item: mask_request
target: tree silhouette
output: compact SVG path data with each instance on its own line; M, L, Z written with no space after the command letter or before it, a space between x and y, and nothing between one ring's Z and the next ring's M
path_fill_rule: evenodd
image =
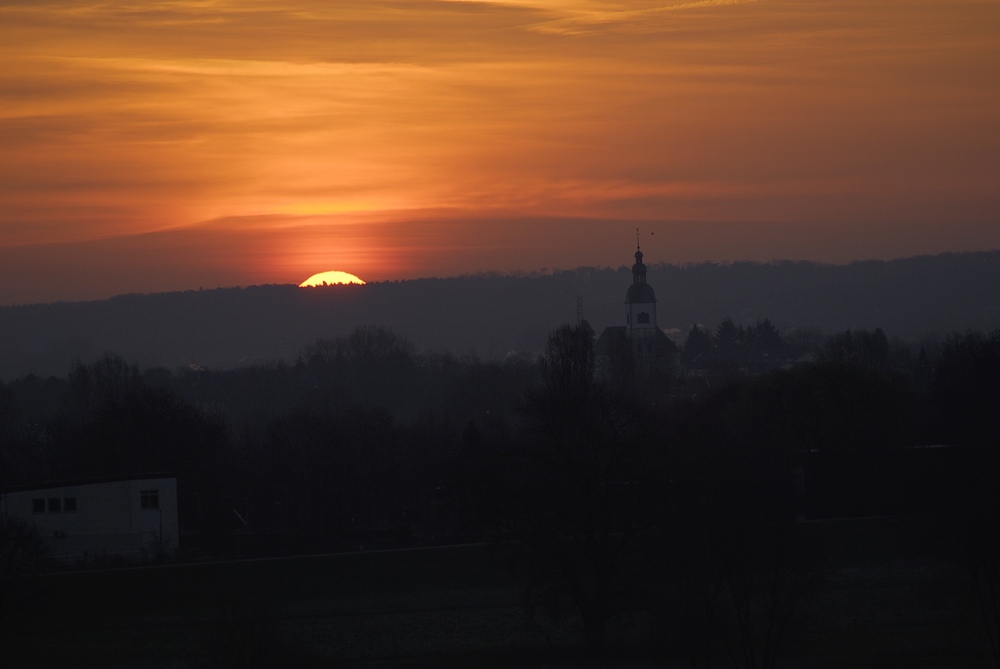
M749 401L750 387L727 387L685 407L674 406L660 489L661 582L662 610L670 622L664 635L687 654L693 667L716 667L727 658L735 668L760 669L775 666L788 640L795 614L816 581L812 552L791 520L789 460L782 444L775 444L754 420L754 401Z
M741 343L742 336L740 330L736 325L731 318L727 317L718 325L715 335L715 342L720 351L729 352L733 352Z
M637 608L641 592L638 564L642 549L641 535L648 523L650 506L642 473L645 442L635 402L594 382L592 340L590 328L563 326L552 333L541 365L546 388L526 404L526 424L510 452L504 480L494 497L497 519L515 545L526 577L526 594L531 610L545 610L558 620L568 616L579 623L582 639L589 652L597 656L604 652L608 625L616 616Z
M825 357L830 360L854 365L870 371L882 373L889 372L892 367L891 353L889 343L885 333L878 328L872 332L861 330L854 332L847 330L832 337L827 343Z
M562 325L549 336L544 355L540 361L540 365L547 392L547 400L563 404L568 408L587 402L594 388L594 367L593 332L588 324L584 323L576 327Z
M123 404L128 396L134 393L143 386L138 366L127 362L118 355L107 353L94 362L86 364L79 360L74 361L68 375L69 384L81 408L86 411L94 412Z
M1000 494L995 479L1000 463L1000 417L996 408L1000 405L1000 329L987 334L972 332L952 336L945 342L931 382L932 405L937 412L938 435L947 443L959 445L965 456L965 471L953 481L949 502L952 512L952 521L959 530L975 592L986 626L996 665L1000 667L1000 541L996 529L1000 524Z
M691 366L697 364L701 359L712 351L714 347L714 343L711 334L702 327L696 324L691 327L688 333L683 346L682 355L682 362L687 366Z

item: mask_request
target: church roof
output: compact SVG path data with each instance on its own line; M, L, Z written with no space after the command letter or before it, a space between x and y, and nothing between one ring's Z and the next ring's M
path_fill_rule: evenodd
M621 346L623 342L630 341L627 326L609 326L604 329L594 344L594 356L610 356L617 346ZM677 352L677 345L666 333L658 329L652 329L648 338L644 337L644 341L653 346L662 354L672 354Z
M595 356L610 356L616 345L623 341L627 340L628 335L626 326L610 326L605 328L594 344L594 352Z

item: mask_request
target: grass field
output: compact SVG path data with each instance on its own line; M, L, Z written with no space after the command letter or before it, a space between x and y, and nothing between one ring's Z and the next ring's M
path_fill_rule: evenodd
M494 550L484 545L404 551L181 565L152 568L54 573L37 578L29 602L4 622L1 667L346 667L575 667L572 630L543 629L528 619L521 606L516 581L505 572ZM820 527L832 564L820 591L803 606L783 667L853 667L925 669L991 666L990 649L963 572L957 562L923 549L918 532L887 520ZM609 666L674 666L644 654L612 657Z
M328 666L420 654L524 646L523 618L514 584L494 562L492 552L484 546L185 565L151 568L50 574L38 579L36 596L5 627L7 649L5 665L31 667L64 666L69 657L74 667L182 667L215 664L238 666L242 646L257 656L295 651L301 661Z

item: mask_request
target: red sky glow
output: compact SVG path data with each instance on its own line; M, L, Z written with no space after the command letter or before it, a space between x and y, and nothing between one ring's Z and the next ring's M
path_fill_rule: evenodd
M0 0L0 304L95 298L116 294L264 283L298 283L317 271L344 270L370 281L468 273L627 263L636 226L643 228L648 262L803 259L831 262L1000 247L1000 4L993 0L705 0L341 1L211 0L160 2Z

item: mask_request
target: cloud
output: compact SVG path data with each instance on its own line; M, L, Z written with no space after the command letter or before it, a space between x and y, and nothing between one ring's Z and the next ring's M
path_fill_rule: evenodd
M201 220L231 221L202 239L218 259L226 235L259 234L289 235L254 251L255 267L280 266L283 259L260 260L266 251L298 258L324 221L342 231L346 215L366 227L391 219L427 244L402 245L391 262L416 272L448 257L429 248L447 242L419 212L436 211L484 222L483 212L528 220L721 220L905 222L943 211L942 220L986 221L1000 171L1000 137L995 110L1000 108L1000 39L992 28L1000 17L997 3L963 0L945 5L925 0L716 2L573 0L506 2L322 2L318 0L121 3L12 3L0 3L0 246L118 238L203 228ZM471 247L497 240L490 228L469 227L462 237ZM507 226L526 235L531 227Z
M569 15L527 25L530 30L567 35L590 34L602 28L631 24L635 27L641 27L648 30L649 26L637 25L659 18L658 15L681 11L713 8L754 3L759 0L695 0L688 2L639 8L626 8L629 4L622 4L617 6L597 5L591 8L585 8L567 11Z

